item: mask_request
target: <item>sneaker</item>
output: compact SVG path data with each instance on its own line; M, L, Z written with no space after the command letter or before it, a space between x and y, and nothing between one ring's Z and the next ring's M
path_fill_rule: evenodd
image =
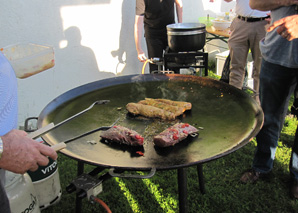
M263 173L255 171L255 170L252 169L244 173L240 179L240 182L245 183L255 183L260 179L262 179L268 176L268 174Z

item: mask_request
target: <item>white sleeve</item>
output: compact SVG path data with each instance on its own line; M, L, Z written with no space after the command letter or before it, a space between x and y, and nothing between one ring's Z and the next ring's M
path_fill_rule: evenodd
M11 130L17 128L18 107L17 86L17 80L13 69L8 61L4 55L0 52L0 136L4 135L10 131Z

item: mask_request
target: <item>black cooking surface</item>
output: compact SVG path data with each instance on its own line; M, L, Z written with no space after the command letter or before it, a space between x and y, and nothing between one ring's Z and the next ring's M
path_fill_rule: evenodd
M74 89L61 95L51 102L41 113L39 117L39 126L43 126L51 122L57 123L83 110L98 100L111 100L107 105L96 105L89 111L43 136L44 140L51 145L58 143L101 126L110 126L115 120L120 119L117 124L133 129L145 137L144 148L131 147L111 143L111 144L100 141L101 132L97 132L69 143L61 152L68 156L91 164L109 167L117 167L129 169L148 169L152 168L163 169L178 168L212 160L232 152L246 144L250 138L254 137L261 127L263 120L263 114L259 106L245 93L224 83L205 78L180 75L138 75L136 76L125 76L94 82ZM128 102L136 102L146 98L163 98L191 102L193 107L191 111L187 112L175 121L162 121L158 119L145 119L128 115L125 107ZM155 147L153 143L153 136L177 122L185 122L197 127L203 127L198 136L182 142L172 147L164 148ZM145 156L140 156L137 151L143 152Z

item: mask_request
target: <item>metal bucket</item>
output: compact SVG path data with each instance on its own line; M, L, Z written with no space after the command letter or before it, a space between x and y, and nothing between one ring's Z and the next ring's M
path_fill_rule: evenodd
M14 213L21 213L25 212L36 213L40 213L39 202L36 193L35 189L31 180L30 176L26 173L24 175L12 173L13 172L6 171L5 183L5 188L10 204L11 212Z

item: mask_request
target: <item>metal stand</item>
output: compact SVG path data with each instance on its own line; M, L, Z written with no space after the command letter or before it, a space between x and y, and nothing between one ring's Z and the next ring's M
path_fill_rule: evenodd
M179 212L182 213L187 213L188 211L187 193L187 173L186 168L180 168L182 169L178 169L178 182L179 200Z
M82 199L80 198L78 192L76 195L76 213L81 213L82 205ZM78 161L77 170L77 176L81 176L79 175L83 174L84 170L84 163L82 161Z
M92 191L94 188L89 186L93 184L95 186L100 185L104 180L115 176L113 170L103 175L101 181L91 177L104 170L105 168L97 167L92 171L88 174L84 174L84 164L82 161L78 161L77 169L78 168L77 172L78 178L71 183L67 188L67 190L69 193L77 191L76 196L76 213L81 213L82 207L82 199L87 196L88 198L88 191ZM177 168L178 176L178 181L179 203L179 213L188 213L188 203L187 194L188 196L187 187L187 168ZM202 194L206 194L205 190L204 181L203 175L202 164L198 164L197 167L197 171L198 173L200 190ZM126 177L137 178L150 178L155 174L155 170L151 170L148 175L137 177L131 175ZM115 175L121 178L121 170L118 176L116 171Z
M187 168L180 168L182 169L178 169L178 183L179 201L179 212L182 213L187 213L188 211L188 202L187 195L188 197L187 188ZM206 193L205 188L204 181L202 164L197 165L197 169L199 181L200 192L203 194L205 194Z
M204 194L206 193L204 181L203 170L203 166L202 164L198 164L197 166L197 170L199 181L200 192L203 194Z
M169 48L168 46L164 54L164 62L165 70L169 70L177 68L204 68L205 74L205 76L208 76L208 53L202 51L184 52L170 52Z

